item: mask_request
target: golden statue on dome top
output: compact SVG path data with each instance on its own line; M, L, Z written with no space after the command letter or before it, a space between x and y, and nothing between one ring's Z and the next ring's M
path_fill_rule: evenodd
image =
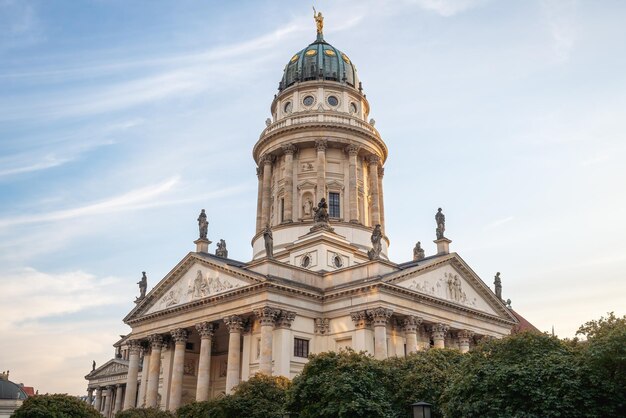
M324 18L321 12L316 12L315 8L313 6L314 15L314 19L316 23L317 31L318 35L323 33L323 24Z

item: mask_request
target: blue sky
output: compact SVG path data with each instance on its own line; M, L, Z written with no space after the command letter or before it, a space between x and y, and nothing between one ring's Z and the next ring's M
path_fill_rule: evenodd
M285 64L293 54L315 39L311 3L288 1L221 2L201 1L56 1L0 0L0 303L4 317L0 329L1 370L12 369L12 378L44 391L83 394L92 358L100 364L112 357L112 343L129 329L120 321L132 307L141 271L147 271L151 287L193 247L198 210L207 209L211 240L226 239L231 258L249 260L255 219L257 181L251 150L262 129ZM626 192L626 26L626 5L619 1L569 1L408 0L402 1L323 1L314 3L325 15L325 38L355 62L378 128L391 150L385 169L385 209L392 261L410 260L415 242L422 241L428 255L434 253L434 213L443 206L451 245L491 287L496 270L502 272L504 297L512 299L514 308L543 331L554 326L558 335L571 338L580 324L611 311L626 314Z

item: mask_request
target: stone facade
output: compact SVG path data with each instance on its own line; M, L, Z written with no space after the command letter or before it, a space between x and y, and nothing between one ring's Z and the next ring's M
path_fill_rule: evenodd
M209 253L207 236L196 241L196 251L188 254L140 300L123 321L131 327L131 333L116 343L117 357L87 375L89 399L106 417L133 406L157 406L168 411L195 400L201 401L228 393L238 384L258 372L294 378L306 364L308 354L349 347L369 352L379 359L447 346L467 353L478 338L506 336L517 323L515 316L456 253L449 253L450 239L438 237L438 255L417 257L406 263L392 263L387 256L389 240L385 233L383 178L388 149L369 117L369 105L360 86L319 76L282 86L271 106L272 115L253 150L258 180L256 231L252 239L252 261L239 262ZM314 209L323 197L328 202L329 228L314 228ZM376 258L370 258L376 224L382 234ZM273 254L268 254L263 232L270 227ZM317 51L327 51L325 44L318 33Z

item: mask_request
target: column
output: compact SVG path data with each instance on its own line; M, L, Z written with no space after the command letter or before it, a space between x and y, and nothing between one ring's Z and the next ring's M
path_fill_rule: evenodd
M93 398L93 393L94 389L92 388L88 388L87 391L88 395L87 399L87 403L88 405L92 405L94 399Z
M374 327L374 355L376 359L381 360L388 358L387 339L387 323L393 312L391 309L383 308L381 307L366 311L368 315L371 319Z
M292 222L294 217L293 214L293 156L297 148L292 144L287 144L282 147L285 154L285 162L284 187L285 191L284 200L284 209L283 213L284 217L283 222L287 223Z
M111 407L112 407L111 403L113 392L113 386L106 386L105 399L105 403L103 415L108 418L111 414Z
M261 161L263 165L263 181L261 211L261 228L263 228L267 225L271 224L271 220L269 218L270 214L271 202L271 177L272 165L274 157L270 155L265 155L261 157Z
M369 172L369 176L371 200L371 226L375 226L381 223L380 214L378 182L378 168L380 160L379 156L373 155L368 156Z
M243 329L243 323L242 318L236 315L232 315L223 319L229 331L229 340L227 365L226 388L226 394L230 394L234 387L239 384L240 363L241 359L240 353L241 343L241 333Z
M163 339L161 335L156 334L149 337L151 348L151 352L149 366L148 381L146 391L146 407L151 408L157 408L158 389L160 370L161 356L161 352L163 345Z
M291 311L281 310L280 314L276 321L274 333L275 333L275 343L276 349L274 355L274 374L288 378L291 378L291 368L290 368L293 351L293 345L291 325L297 313Z
M182 396L182 392L184 369L184 363L186 344L188 337L188 331L182 328L171 331L172 340L174 341L174 353L170 391L170 400L168 408L169 411L175 411L180 407Z
M262 168L257 166L256 170L258 181L257 205L256 228L257 233L263 229L264 225L262 222L262 207L263 185L263 181Z
M135 407L136 403L135 403L137 392L137 387L139 363L140 344L138 340L128 340L129 352L129 362L126 387L126 395L124 401L123 408L124 410Z
M115 414L121 410L122 406L123 392L123 388L121 384L117 384L116 386L115 395L115 404L112 415L115 416ZM127 395L128 397L128 392Z
M209 322L204 322L195 326L201 338L200 351L198 371L198 375L196 393L196 401L201 402L209 399L210 372L211 352L211 347L215 326Z
M265 306L262 308L254 310L255 316L259 319L261 332L261 336L259 362L259 372L269 375L272 375L272 359L273 337L273 331L275 322L281 310Z
M409 316L403 319L403 323L406 340L406 346L407 354L414 353L418 350L417 343L417 331L422 321L420 318L413 316Z
M100 387L96 388L96 395L94 405L94 409L99 412L101 411L102 401L102 389L103 388Z
M445 337L449 329L450 328L446 325L440 323L432 326L431 329L432 337L434 344L434 348L445 348Z
M139 390L137 402L137 407L141 408L145 407L146 397L146 392L149 373L150 356L149 351L149 347L142 347L142 370L141 381L139 386Z
M317 152L317 201L314 203L317 204L322 198L326 198L326 156L327 140L323 139L319 139L315 141Z
M349 221L353 223L359 223L358 215L357 180L357 157L359 149L358 145L350 145L345 148L349 156L349 175L348 194L350 211L349 209Z
M355 327L355 337L353 343L353 349L358 352L359 351L368 351L367 332L367 325L369 324L369 320L368 316L365 311L359 311L357 312L352 312L351 317L354 323Z
M384 169L381 165L378 170L378 184L379 200L380 222L383 232L385 231L385 219L384 202L383 183Z
M470 340L473 336L475 334L471 331L467 330L463 330L458 332L459 349L461 353L466 353L469 351L470 345Z

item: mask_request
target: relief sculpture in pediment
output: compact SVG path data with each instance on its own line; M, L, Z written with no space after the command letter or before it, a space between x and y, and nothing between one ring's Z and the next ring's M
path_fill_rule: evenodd
M234 285L227 280L221 280L218 274L214 277L209 276L205 277L203 274L202 270L198 270L195 279L189 284L187 293L191 295L191 300L192 300L216 294L239 286L238 283Z
M442 277L438 278L432 284L427 280L421 281L416 279L406 288L437 297L453 301L457 303L472 307L475 307L477 302L476 298L468 298L466 294L463 290L461 278L456 274L445 272Z

